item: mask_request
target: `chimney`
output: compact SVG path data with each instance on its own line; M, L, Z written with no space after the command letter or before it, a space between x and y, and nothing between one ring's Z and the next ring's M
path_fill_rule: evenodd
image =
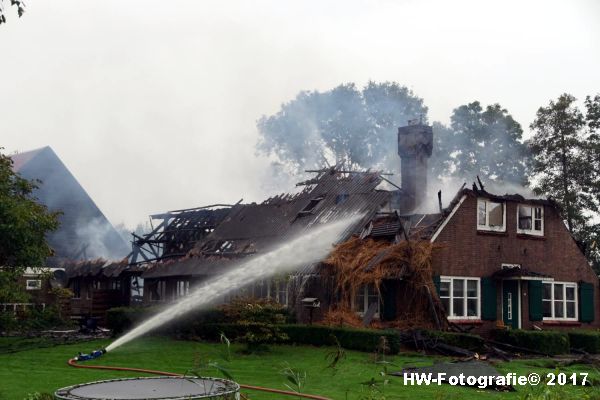
M427 160L432 155L433 141L433 134L432 127L424 124L418 120L409 120L407 126L398 128L398 153L401 159L401 184L402 188L401 213L408 213L415 210L421 204L424 199L427 186Z

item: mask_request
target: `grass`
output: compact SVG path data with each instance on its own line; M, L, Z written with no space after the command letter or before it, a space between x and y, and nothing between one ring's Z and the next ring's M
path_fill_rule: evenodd
M285 385L294 386L288 378L293 370L301 376L306 372L306 378L300 387L301 392L323 395L336 400L355 399L399 399L408 398L431 399L522 399L529 393L538 393L527 388L510 393L504 393L445 385L439 386L403 386L401 378L388 376L390 384L383 387L383 394L374 395L374 391L367 385L361 384L374 380L381 383L382 364L376 364L372 354L348 351L345 358L338 362L336 369L328 368L327 354L333 352L333 348L318 348L306 346L272 346L270 352L246 355L239 352L240 347L232 344L230 361L226 360L226 347L220 344L174 340L156 337L136 340L88 364L95 364L136 367L183 373L188 373L195 370L206 376L223 376L217 368L207 366L212 362L216 362L228 371L238 383L290 390ZM140 374L112 371L99 371L71 368L65 362L80 351L87 352L107 345L109 341L97 341L25 350L8 353L2 351L8 347L15 348L16 339L0 338L0 400L22 400L29 392L52 392L58 388L84 382L129 376L139 376ZM513 372L526 375L533 371L543 374L556 371L556 365L541 361L517 361L499 364L498 369L504 373ZM429 365L443 359L436 357L425 357L418 354L403 354L388 358L390 372L404 367ZM580 398L586 397L600 400L600 389L569 386L557 392L557 399ZM566 372L590 372L592 380L598 385L600 374L588 366L577 365L565 369ZM276 396L257 392L247 392L252 400L271 399L282 399L281 395Z

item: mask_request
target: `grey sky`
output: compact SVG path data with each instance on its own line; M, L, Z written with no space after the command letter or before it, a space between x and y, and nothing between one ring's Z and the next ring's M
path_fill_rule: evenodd
M26 15L20 20L5 0L8 23L0 27L0 143L8 153L51 145L111 221L134 226L153 212L198 206L216 202L259 201L267 195L268 160L255 156L256 120L262 115L276 112L281 102L292 99L299 90L327 90L342 82L397 81L412 88L429 106L431 119L447 122L452 109L469 101L500 102L526 127L533 120L536 109L566 91L581 99L600 90L600 1L541 1L177 1L51 1L29 0Z

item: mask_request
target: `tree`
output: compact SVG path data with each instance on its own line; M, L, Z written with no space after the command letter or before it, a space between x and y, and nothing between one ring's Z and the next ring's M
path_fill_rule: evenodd
M551 101L547 107L540 107L536 114L536 118L530 128L536 132L534 136L530 141L530 146L533 156L533 171L536 175L534 191L539 194L544 194L557 200L563 209L563 213L569 230L574 233L583 228L589 218L584 210L593 210L593 203L585 175L587 170L584 154L584 137L582 132L585 122L584 116L574 103L576 99L568 94L563 94L555 101Z
M584 157L589 168L586 177L588 180L587 185L591 188L590 192L597 209L600 208L600 93L594 97L588 96L585 101L586 113L585 117L588 131L584 145Z
M326 92L310 91L300 92L295 99L282 105L280 110L275 115L261 117L257 124L260 136L257 150L261 153L272 156L290 172L296 174L308 168L318 168L342 164L347 168L392 168L398 165L396 136L397 128L406 124L409 119L420 118L426 119L427 110L422 99L418 97L409 89L394 82L375 83L370 81L361 91L352 83L344 84Z
M17 7L17 11L19 18L25 13L24 4L22 0L10 0L11 6L13 6ZM6 23L6 18L4 14L4 0L0 0L0 26L2 23Z
M0 303L22 299L24 295L22 286L17 282L26 267L43 267L46 258L53 254L45 238L47 232L54 230L58 227L58 213L49 212L45 206L38 203L32 195L36 187L36 182L29 181L21 177L12 170L12 158L0 153Z
M523 132L521 126L507 111L498 104L488 105L484 110L478 100L454 109L451 119L450 127L434 124L435 140L435 148L432 163L434 174L439 177L448 176L458 177L462 179L474 179L478 174L484 181L502 183L513 183L523 185L527 182L528 156L527 149L522 140Z

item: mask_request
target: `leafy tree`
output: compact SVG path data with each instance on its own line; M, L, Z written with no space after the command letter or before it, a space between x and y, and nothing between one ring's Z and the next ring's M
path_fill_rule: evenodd
M29 181L14 173L12 167L12 159L0 152L0 302L23 300L24 296L22 285L17 281L26 267L40 267L44 265L45 259L51 255L52 251L46 241L45 236L47 232L54 230L58 227L57 213L49 212L45 206L38 203L32 194L36 187L36 182Z
M478 174L484 181L502 183L509 182L519 184L525 184L527 180L528 156L527 149L522 140L522 128L507 111L498 104L489 105L484 109L478 100L454 109L451 119L450 127L434 124L435 140L435 148L432 161L433 173L439 177L446 176L452 176L467 179L473 179Z
M588 96L585 101L586 113L585 117L588 129L588 133L585 142L584 151L586 163L589 168L586 176L590 190L592 196L597 208L600 208L600 93L594 97Z
M407 88L395 82L369 82L364 88L358 89L354 83L344 84L326 92L304 91L298 94L295 99L282 105L280 110L272 116L264 116L257 122L260 138L256 149L261 153L273 156L288 172L297 174L307 168L318 168L341 164L347 168L379 168L388 169L398 166L396 136L398 127L406 124L408 119L421 118L426 119L427 109L420 98Z
M24 4L22 0L10 0L10 5L16 7L19 18L25 13ZM4 0L0 0L0 25L4 23L6 23L6 18L4 14Z
M576 99L568 94L563 94L555 101L551 101L547 107L540 107L536 114L536 118L530 128L536 132L534 136L530 141L530 148L533 154L533 171L536 175L537 180L533 188L536 193L543 194L556 199L563 208L564 216L569 230L573 233L585 226L587 218L584 211L593 206L585 178L586 171L583 153L583 138L582 129L585 124L585 117L575 104Z

